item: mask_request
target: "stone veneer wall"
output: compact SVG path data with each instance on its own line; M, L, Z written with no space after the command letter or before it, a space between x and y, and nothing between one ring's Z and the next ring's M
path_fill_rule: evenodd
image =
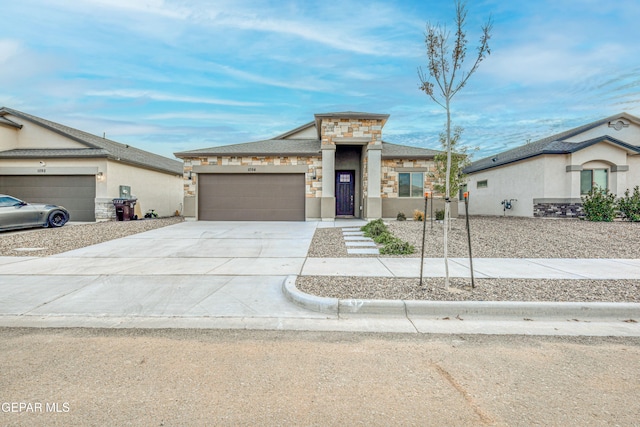
M284 156L280 157L272 156L214 156L208 157L184 159L184 195L188 197L196 195L197 177L195 174L189 180L189 172L193 171L193 166L207 165L228 166L261 166L280 165L284 166L293 165L308 165L308 170L305 175L306 185L305 193L307 198L317 198L322 197L322 159L320 156L316 157Z
M434 185L435 179L429 175L436 170L433 160L412 160L390 159L382 159L382 165L381 194L381 198L395 198L399 197L399 183L397 168L418 168L422 169L427 168L429 171L424 173L424 190L434 192Z
M95 213L96 221L112 220L116 218L116 214L115 207L113 203L113 199L97 198L95 202Z
M533 208L534 212L534 217L546 217L569 218L578 218L584 216L583 208L581 203L536 203Z
M337 118L333 119L323 119L321 125L322 145L331 144L335 144L334 138L368 138L371 144L382 142L382 120L344 118L343 118Z

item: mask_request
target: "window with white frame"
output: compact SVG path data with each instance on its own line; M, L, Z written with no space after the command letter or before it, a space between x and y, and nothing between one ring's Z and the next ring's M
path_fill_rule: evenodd
M580 179L580 191L581 195L587 194L597 187L602 190L608 189L608 169L588 169L581 171Z
M399 197L423 197L424 191L424 172L410 172L408 173L399 173Z

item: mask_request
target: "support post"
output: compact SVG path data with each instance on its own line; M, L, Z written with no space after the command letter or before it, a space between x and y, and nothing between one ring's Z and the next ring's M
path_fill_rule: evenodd
M468 206L469 202L469 192L465 192L464 194L465 206L466 226L468 238L469 257L470 265L470 269L472 288L475 288L474 273L473 269L472 256L472 251L470 231L469 214Z
M433 205L434 201L432 196L431 204L430 221L431 230L433 230L434 217L433 214ZM426 214L426 207L425 209L425 216ZM427 194L429 194L428 192Z
M423 278L424 256L425 247L426 225L426 215L429 197L430 193L425 191L425 208L423 218L423 223L422 246L421 258L420 271L420 285L422 288L423 282ZM432 202L433 205L433 199Z

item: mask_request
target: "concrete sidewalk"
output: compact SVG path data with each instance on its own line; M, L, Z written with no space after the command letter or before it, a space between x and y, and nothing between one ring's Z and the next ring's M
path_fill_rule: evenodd
M640 259L553 259L475 258L473 264L475 278L567 279L600 279L605 280L628 279L640 279ZM310 276L351 276L374 277L420 277L420 258L402 258L376 257L374 258L307 258L302 269L301 275ZM444 259L439 258L427 258L424 262L423 277L445 277ZM464 258L450 258L449 263L450 277L470 277L469 260Z
M544 315L552 312L537 309L531 322L521 309L511 316L488 318L485 314L505 305L488 303L463 311L460 304L452 303L447 307L451 315L407 311L407 302L374 303L375 310L322 312L309 310L310 305L291 302L291 293L282 290L297 275L328 275L417 277L419 273L419 258L305 258L316 227L342 226L342 222L330 223L303 222L299 223L189 222L182 223L45 258L25 257L0 257L0 326L85 327L167 327L228 328L401 332L614 335L640 335L639 325L621 320L640 319L640 304L626 305L619 316L591 317L588 303L575 307L581 315L570 318ZM602 279L640 279L640 260L494 259L478 259L474 261L475 277ZM468 260L452 259L449 266L453 276L469 277ZM442 259L427 259L424 274L431 276L442 276L444 272ZM445 318L455 319L462 312L465 320L441 320ZM303 299L322 299L301 295ZM353 300L354 308L362 303ZM575 318L586 322L567 321Z

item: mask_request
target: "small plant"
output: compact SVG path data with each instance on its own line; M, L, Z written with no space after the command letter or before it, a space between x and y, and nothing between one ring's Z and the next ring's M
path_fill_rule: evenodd
M388 232L388 230L382 219L375 219L377 220L371 221L361 228L361 229L367 237L374 238L385 232Z
M380 254L391 255L397 255L412 254L415 250L414 246L398 238L393 237L393 239L380 249Z
M629 189L626 190L623 197L618 200L617 205L618 209L623 215L625 220L633 222L640 222L640 187L636 186L633 191L633 193L631 196Z
M375 242L379 244L385 245L397 238L387 231L386 231L373 238L374 242Z
M406 221L406 216L403 212L399 212L397 215L397 221Z
M413 213L413 219L416 221L424 221L424 212L421 211L416 209Z
M436 210L436 212L435 216L436 220L444 220L444 216L445 214L444 210Z
M154 211L154 209L150 209L144 216L146 218L158 218L158 216L157 212Z
M589 221L593 221L612 222L615 216L615 195L611 193L608 189L603 189L595 185L588 194L582 197L583 205L583 209L585 214L585 218Z

